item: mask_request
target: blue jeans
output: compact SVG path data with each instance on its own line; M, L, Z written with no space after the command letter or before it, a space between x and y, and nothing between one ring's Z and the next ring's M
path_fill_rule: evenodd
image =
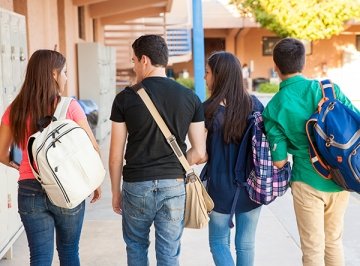
M27 236L30 252L30 265L35 266L52 266L54 246L54 230L56 233L56 245L60 261L60 265L72 266L76 266L80 265L79 252L79 242L83 222L85 206L85 201L73 209L66 209L58 207L52 204L38 181L34 180L25 180L19 181L18 198L18 210Z
M261 206L248 212L240 213L234 215L235 219L235 227L236 231L235 236L236 262L236 266L250 266L254 265L255 247L255 237L258 220L260 214ZM231 266L235 265L230 250L230 239L229 214L222 214L214 211L210 214L209 231L209 243L211 252L216 266Z
M145 266L149 265L148 256L150 226L154 223L155 231L155 245L157 264L159 266L174 266L179 265L180 243L184 225L183 225L185 201L185 187L183 179L169 179L165 180L159 180L139 182L123 182L122 207L122 212L123 236L127 246L127 263L131 266Z

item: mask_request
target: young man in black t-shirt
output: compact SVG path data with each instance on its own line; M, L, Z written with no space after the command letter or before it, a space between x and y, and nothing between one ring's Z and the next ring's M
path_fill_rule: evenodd
M180 239L182 234L185 202L184 170L140 97L130 88L126 88L117 95L113 103L111 116L112 126L109 165L112 189L112 204L114 212L123 215L123 236L127 246L127 257L128 265L148 265L148 252L150 227L154 222L156 242L155 246L158 265L179 265ZM178 142L180 147L191 165L206 161L204 114L200 100L193 92L174 81L166 77L165 70L168 60L168 48L163 38L155 35L144 35L133 42L133 56L134 70L138 82L142 82L147 92ZM192 147L186 152L185 138L187 134ZM126 139L127 143L125 156L126 164L123 168L123 159ZM122 190L120 187L122 176L123 180Z

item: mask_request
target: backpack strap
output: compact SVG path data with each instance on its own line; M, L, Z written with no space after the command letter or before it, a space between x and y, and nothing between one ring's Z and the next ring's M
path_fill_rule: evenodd
M72 99L71 97L61 97L61 99L58 103L53 116L54 117L58 120L65 119L66 117L67 111ZM38 132L33 135L29 137L27 145L28 154L30 167L36 179L41 183L41 179L40 174L37 169L38 168L35 169L34 165L36 165L33 157L32 150L32 146L34 141L36 137L41 132Z
M325 80L320 81L320 85L322 90L323 96L323 97L329 99L327 100L332 100L336 99L336 96L334 91L333 84L329 79L325 79Z
M61 97L60 103L59 101L56 108L56 109L53 116L58 120L61 120L66 118L67 111L70 104L73 99L70 97Z
M336 96L334 91L333 84L329 79L326 79L319 82L322 92L322 96L323 96L319 102L318 101L318 106L317 110L319 114L323 105L325 101L331 100L331 101L336 99Z
M330 180L331 176L330 169L326 163L322 159L319 152L317 151L315 143L311 137L311 133L313 128L317 122L317 120L313 114L306 123L306 132L309 143L309 152L310 158L312 165L316 172L325 178ZM334 91L333 83L328 79L320 81L320 84L323 96L323 98L319 101L318 106L318 113L319 113L324 102L328 100L333 100L337 98Z
M317 120L315 118L311 118L307 121L306 126L306 132L309 143L309 152L311 163L316 172L322 176L327 179L331 179L330 171L329 167L326 164L322 159L319 152L317 151L316 146L311 136L310 132L312 132L312 129L315 125Z
M34 141L36 137L39 133L38 131L36 134L32 136L28 139L27 148L28 151L27 151L29 162L30 167L32 171L32 172L37 180L41 183L41 180L40 175L37 169L37 168L34 167L35 163L34 162L34 158L32 152L32 146Z

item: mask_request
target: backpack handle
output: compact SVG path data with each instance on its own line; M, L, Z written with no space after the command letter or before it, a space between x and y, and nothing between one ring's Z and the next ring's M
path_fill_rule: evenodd
M40 119L39 120L37 123L37 127L38 131L42 132L50 123L56 121L57 119L53 116L47 115L49 116L46 116Z

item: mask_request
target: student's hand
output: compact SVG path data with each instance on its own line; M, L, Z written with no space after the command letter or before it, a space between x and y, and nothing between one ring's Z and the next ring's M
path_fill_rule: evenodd
M113 194L112 199L112 203L113 211L118 214L122 215L122 194L121 192L119 193Z
M287 159L279 161L274 161L273 164L276 168L280 169L284 167L287 162Z
M101 197L102 192L101 190L101 186L99 187L95 190L93 194L93 198L91 199L90 203L94 203L100 199Z

